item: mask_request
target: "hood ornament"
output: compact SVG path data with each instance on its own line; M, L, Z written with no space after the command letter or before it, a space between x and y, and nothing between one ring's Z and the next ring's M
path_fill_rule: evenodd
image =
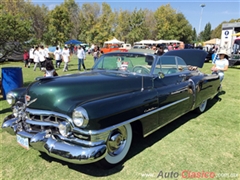
M29 100L31 100L31 96L27 95L25 95L25 102L26 106L28 106L37 100L37 98L36 98L31 101ZM31 102L28 102L29 101Z

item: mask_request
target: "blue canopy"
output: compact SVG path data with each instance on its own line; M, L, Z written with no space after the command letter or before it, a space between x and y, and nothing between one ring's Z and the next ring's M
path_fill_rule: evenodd
M56 46L49 46L48 49L50 52L54 52L56 50Z
M82 42L74 39L68 41L66 41L65 44L82 44Z

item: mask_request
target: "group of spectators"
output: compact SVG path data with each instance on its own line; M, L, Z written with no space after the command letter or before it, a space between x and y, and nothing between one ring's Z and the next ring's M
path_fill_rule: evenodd
M45 76L56 76L57 74L54 67L53 62L52 63L53 58L50 57L50 53L47 45L44 47L43 45L37 46L32 46L29 51L25 50L23 55L25 66L26 67L30 68L31 64L34 63L33 71L34 70L35 72L38 66L40 70L45 72ZM68 63L70 60L70 53L67 45L65 45L63 50L60 50L60 46L56 47L56 49L54 53L54 55L56 62L56 68L60 68L60 65L62 61L64 62L64 66L63 71L67 71L68 69Z
M43 68L45 60L49 59L49 53L48 46L44 47L43 45L40 46L34 46L36 47L32 46L29 51L29 52L26 50L24 50L23 59L24 57L25 67L31 68L30 67L31 63L32 63L36 64L34 65L34 69L33 69L35 72L37 65L38 67L39 65L40 71L42 66Z
M168 44L165 46L161 45L153 46L152 48L155 52L156 55L162 55L166 52L173 50L180 50L185 48L185 46L184 42L180 42L179 44L171 44L173 43Z
M50 57L48 46L45 46L45 48L42 44L41 46L37 46L33 47L30 48L29 53L26 49L24 52L24 56L25 66L26 67L30 68L31 63L34 63L34 67L33 70L35 71L38 65L40 70L45 72L45 76L57 76L52 60ZM71 50L66 44L63 49L62 51L58 45L56 49L53 54L56 61L55 67L60 68L61 63L64 62L64 66L63 70L64 72L68 71L68 64L70 61L70 55L74 52L71 52ZM227 61L228 56L226 52L221 51L218 53L218 57L217 61L213 62L214 65L211 69L212 73L217 73L220 77L220 81L222 81L224 76L224 70L225 72L228 68L228 59ZM180 50L185 48L185 46L184 42L181 42L177 45L168 44L167 48L163 46L153 46L152 49L154 50L156 55L163 55L165 52L173 50ZM85 63L84 65L84 60L86 60L86 53L84 48L80 45L75 50L75 45L73 49L77 56L78 60L78 70L81 71L81 65L85 71L86 70ZM98 46L94 45L88 49L90 49L88 53L93 55L94 64L100 56L100 50Z

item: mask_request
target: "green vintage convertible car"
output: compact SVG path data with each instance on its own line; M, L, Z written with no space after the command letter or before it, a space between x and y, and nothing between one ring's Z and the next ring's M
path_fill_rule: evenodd
M206 56L206 51L189 49L183 50L170 51L162 56L157 56L150 52L114 52L103 55L93 66L92 70L76 74L54 77L40 78L25 88L15 89L7 94L7 100L12 107L12 114L6 117L1 127L9 133L17 136L17 142L22 146L28 149L30 147L45 153L52 157L76 164L84 164L96 162L104 168L110 168L123 161L129 150L131 145L134 130L138 130L144 137L190 111L195 110L202 112L206 109L207 101L212 98L218 93L220 85L219 77L216 75L209 75L201 73L196 67L202 67Z

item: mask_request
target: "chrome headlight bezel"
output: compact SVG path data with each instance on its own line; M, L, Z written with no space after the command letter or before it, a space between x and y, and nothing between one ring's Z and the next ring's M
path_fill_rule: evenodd
M16 102L16 95L12 92L11 91L7 93L6 98L7 102L11 105L15 104Z
M72 114L72 119L74 124L78 127L84 128L85 127L88 125L89 119L87 111L83 108L82 107L78 107L76 108L75 108Z

